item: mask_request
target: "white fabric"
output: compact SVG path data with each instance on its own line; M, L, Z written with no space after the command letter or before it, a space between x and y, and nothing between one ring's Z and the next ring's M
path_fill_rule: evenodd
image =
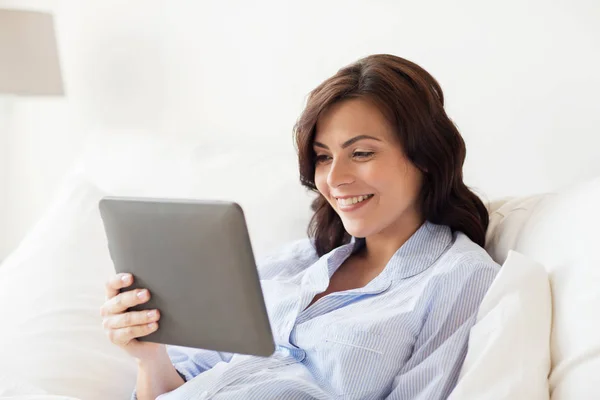
M17 250L8 257L0 269L0 318L3 322L0 334L0 375L14 374L49 393L94 400L127 398L135 378L136 364L119 349L109 343L102 330L99 309L104 299L103 286L112 269L105 242L101 241L103 233L97 210L97 200L102 194L98 189L75 176L70 179L53 210L39 223Z
M553 298L553 318L551 342L552 370L549 380L552 400L593 399L600 398L600 386L597 379L600 371L600 255L598 248L600 242L598 205L600 201L600 178L558 192L537 197L537 201L518 199L499 208L501 216L497 226L487 233L494 239L489 242L487 250L498 261L505 257L505 248L511 248L532 258L544 265L549 274Z
M469 339L469 349L456 387L449 398L451 400L546 400L550 397L547 378L550 368L550 357L549 348L552 308L550 288L548 276L543 266L516 252L510 251L499 273L481 303L477 318L477 322L472 329Z
M279 151L270 150L275 146L266 146L250 137L246 140L227 141L220 139L213 142L162 138L143 131L101 131L91 135L77 168L88 181L107 193L117 195L191 198L229 200L238 202L244 210L256 258L260 259L288 242L305 236L308 223L311 215L310 204L313 197L300 185L296 156L291 140Z
M486 249L495 261L501 264L504 262L508 254L509 250L514 249L515 243L519 240L522 229L536 206L546 195L535 195L522 198L514 198L507 201L493 211L490 210L490 222L486 234Z
M6 372L0 373L0 399L13 398L17 396L36 395L43 395L47 393L43 390L34 386L23 378L16 376L13 372L10 373Z

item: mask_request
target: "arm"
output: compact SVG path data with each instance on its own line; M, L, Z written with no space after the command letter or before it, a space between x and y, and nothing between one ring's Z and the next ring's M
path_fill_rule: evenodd
M132 400L138 400L155 399L162 394L170 392L178 388L201 373L210 369L220 362L229 362L234 354L200 349L196 349L176 346L167 346L165 352L152 359L152 362L142 361L138 361L138 371L136 389L133 394Z
M162 394L174 390L184 384L184 380L178 373L172 363L166 351L163 352L150 362L141 360L138 361L138 369L135 398L139 400L155 399Z
M456 384L459 373L466 354L470 329L475 323L479 306L498 271L497 265L491 263L477 266L457 266L455 270L445 276L432 286L432 300L429 306L430 311L417 338L412 355L393 382L392 390L386 400L414 399L425 400L446 399Z

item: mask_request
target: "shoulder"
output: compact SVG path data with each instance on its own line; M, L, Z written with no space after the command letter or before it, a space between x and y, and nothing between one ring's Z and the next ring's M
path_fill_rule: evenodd
M441 273L462 274L468 274L480 270L487 270L498 273L500 267L482 247L475 243L467 236L461 232L454 232L452 243L436 264Z
M481 298L491 285L496 276L499 271L500 267L483 248L472 241L464 234L456 231L453 235L453 241L447 250L437 261L433 267L432 276L432 282L436 292L448 294L470 293L477 298Z
M319 259L312 239L305 238L288 243L257 262L259 274L261 279L272 279L289 277L303 271Z

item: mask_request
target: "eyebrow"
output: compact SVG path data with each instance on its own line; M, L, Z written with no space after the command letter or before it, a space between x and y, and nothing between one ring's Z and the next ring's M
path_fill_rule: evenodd
M381 142L381 139L368 135L359 135L357 136L352 138L344 142L341 147L344 149L361 140L368 139L376 140ZM330 149L324 144L316 141L312 144L316 147L324 148L325 149Z

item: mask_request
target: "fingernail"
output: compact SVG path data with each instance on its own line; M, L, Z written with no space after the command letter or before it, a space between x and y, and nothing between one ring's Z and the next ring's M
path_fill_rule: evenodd
M130 275L126 274L122 276L121 279L123 282L127 282L129 279Z
M147 314L148 317L151 318L155 317L156 313L155 311L149 311Z
M146 295L146 290L142 290L144 291L141 291L137 293L137 297L141 299L145 297Z
M153 322L153 323L148 324L148 326L150 329L154 329L156 327L156 323Z

